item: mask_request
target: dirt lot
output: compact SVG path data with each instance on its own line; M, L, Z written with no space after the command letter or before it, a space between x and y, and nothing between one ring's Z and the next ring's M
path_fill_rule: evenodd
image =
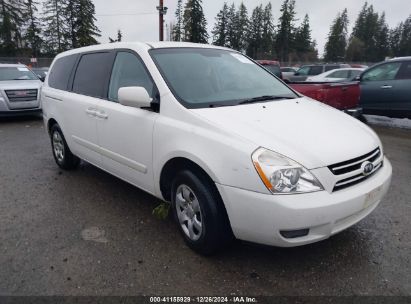
M76 172L63 172L55 165L41 119L1 119L0 129L0 295L241 295L411 295L411 227L411 131L376 127L394 170L390 192L373 214L355 226L325 241L300 248L285 249L262 247L238 242L229 250L217 256L206 258L195 254L185 246L172 220L161 221L152 216L152 209L159 203L155 198L112 176L86 163Z

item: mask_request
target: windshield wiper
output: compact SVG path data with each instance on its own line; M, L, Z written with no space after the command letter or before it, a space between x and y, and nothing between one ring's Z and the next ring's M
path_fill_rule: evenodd
M297 97L285 96L266 95L262 96L261 96L248 99L242 101L238 104L248 104L260 102L265 101L277 100L286 99L294 99Z

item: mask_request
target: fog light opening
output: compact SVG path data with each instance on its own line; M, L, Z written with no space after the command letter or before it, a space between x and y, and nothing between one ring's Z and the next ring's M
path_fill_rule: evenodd
M289 239L301 237L306 236L309 234L309 229L302 229L298 230L282 231L279 233L285 238Z

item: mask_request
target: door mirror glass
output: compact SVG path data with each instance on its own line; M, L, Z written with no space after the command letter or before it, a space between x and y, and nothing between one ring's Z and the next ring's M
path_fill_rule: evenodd
M138 108L146 108L151 106L151 103L152 99L149 95L147 91L144 87L123 87L118 90L118 99L119 103L125 106L133 107Z

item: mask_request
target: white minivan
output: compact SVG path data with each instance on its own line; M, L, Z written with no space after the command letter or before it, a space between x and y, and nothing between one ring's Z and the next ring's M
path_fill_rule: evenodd
M210 254L221 248L234 238L262 244L285 247L302 245L325 239L355 224L373 211L389 188L392 169L377 135L366 125L342 112L298 94L262 67L240 53L226 48L188 43L157 42L153 43L119 43L82 48L62 53L55 58L41 93L44 121L50 135L53 154L56 162L63 169L75 169L82 159L170 203L179 228L187 244L201 254Z

